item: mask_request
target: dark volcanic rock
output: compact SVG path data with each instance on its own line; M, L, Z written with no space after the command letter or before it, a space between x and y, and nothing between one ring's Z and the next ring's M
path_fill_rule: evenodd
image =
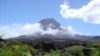
M57 21L52 18L46 18L48 19L44 19L39 22L39 24L40 22L44 30L47 30L47 28L58 29L60 29L60 25Z

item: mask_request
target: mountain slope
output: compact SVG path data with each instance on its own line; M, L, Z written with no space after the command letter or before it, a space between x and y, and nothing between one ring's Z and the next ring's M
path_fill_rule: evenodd
M66 41L67 40L68 41L69 40L73 42L73 40L77 41L76 40L80 42L81 41L91 42L92 40L92 42L95 41L99 41L100 39L100 38L95 38L95 36L88 36L76 34L69 34L69 33L68 29L66 29L62 28L60 23L58 23L55 19L51 18L46 18L48 19L44 19L39 22L42 28L42 30L45 32L41 32L35 35L23 35L16 37L7 39L10 40L17 40L26 42L30 42L34 41L32 42L39 40L40 41L44 41L46 38L47 41L52 40L50 41L55 41L59 39L59 41L62 40ZM54 32L55 32L55 33L54 34ZM43 34L44 33L46 34ZM48 33L49 33L49 34L48 35ZM41 39L43 40L40 40Z
M43 28L43 29L47 30L47 28L51 27L53 29L60 29L60 25L57 21L52 18L46 18L48 19L44 19L39 22L40 24L41 22L41 24Z

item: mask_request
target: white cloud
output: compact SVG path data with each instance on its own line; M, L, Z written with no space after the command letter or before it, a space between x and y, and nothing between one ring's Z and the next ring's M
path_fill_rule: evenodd
M40 33L41 35L48 34L53 35L62 34L60 33L67 35L71 35L78 34L78 32L77 32L70 26L66 27L62 26L60 27L64 30L56 29L52 29L52 26L48 27L47 30L43 30L43 29L40 23L30 24L28 23L23 25L19 24L15 24L11 25L0 26L0 35L4 34L3 38L5 39L6 38L16 37L22 35L35 35L36 37L37 33Z
M55 35L59 32L59 29L55 29L49 28L48 29L42 32L42 35L46 34Z
M3 39L4 38L16 37L22 35L27 35L34 34L35 36L36 32L42 32L43 30L41 28L39 23L33 24L27 24L29 23L23 25L17 24L16 26L16 24L4 26L0 26L0 32L1 36L3 33L4 35Z
M86 5L85 5L78 9L70 8L70 4L69 6L67 2L64 2L64 3L60 5L61 10L60 13L61 14L63 18L70 19L77 19L75 18L82 19L84 22L96 24L100 24L100 0L90 0L90 2Z
M81 33L76 30L71 26L66 26L68 27L61 26L62 30L63 28L64 30L63 29L61 33L66 34L73 36L76 34L82 35L81 34Z

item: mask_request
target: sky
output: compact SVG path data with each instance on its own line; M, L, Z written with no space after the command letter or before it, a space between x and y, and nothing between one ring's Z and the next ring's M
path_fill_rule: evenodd
M84 35L100 35L100 10L99 12L100 8L100 0L0 0L0 26L1 30L0 34L7 34L2 32L7 30L11 31L10 30L12 31L13 30L8 28L12 28L14 29L13 32L15 29L14 25L15 26L20 26L18 25L23 26L28 24L30 25L36 23L45 18L54 18L56 20L62 25L68 28L74 29L76 31Z

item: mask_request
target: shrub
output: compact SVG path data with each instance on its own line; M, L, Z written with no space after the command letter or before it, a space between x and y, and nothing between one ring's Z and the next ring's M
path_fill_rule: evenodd
M77 46L73 46L66 49L66 53L68 53L70 55L83 56L84 56L83 51L82 53L83 47L84 46L80 46L76 45Z
M13 42L5 42L3 43L3 48L0 48L0 56L33 56L31 55L31 50L34 51L36 50L34 48L32 48L30 46L23 44L19 42L15 42L16 44L12 44ZM32 49L30 50L30 49Z

